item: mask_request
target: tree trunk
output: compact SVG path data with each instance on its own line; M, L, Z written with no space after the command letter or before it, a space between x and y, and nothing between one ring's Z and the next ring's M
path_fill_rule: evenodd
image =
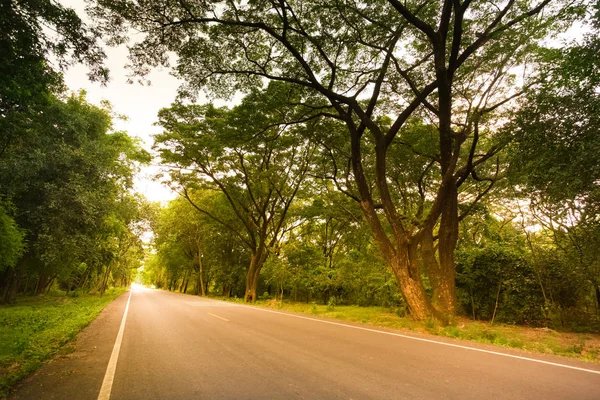
M112 264L113 263L109 263L109 264L106 268L105 272L103 276L102 282L100 290L100 295L102 296L106 290L108 279L110 272Z
M31 279L31 274L28 274L26 280L25 287L24 285L23 293L26 295L29 288L29 286Z
M46 294L48 294L56 278L56 276L54 276L49 280L49 283L48 281L46 288L47 286Z
M198 280L199 288L199 293L201 296L205 296L205 289L203 279L203 272L202 247L200 242L199 240L197 241L198 253L199 277L199 282Z
M495 320L496 314L499 304L499 299L502 283L502 281L500 281L497 292L496 297L495 304L491 321L491 325L493 325Z
M600 285L596 284L595 287L595 291L597 303L597 309L600 314Z
M20 265L21 261L15 267L11 269L12 273L9 276L6 288L4 294L3 299L3 303L11 304L15 302L19 287L22 273L22 269Z
M447 53L444 43L434 44L434 60L436 75L438 82L438 111L439 150L442 181L438 194L442 196L441 202L438 248L439 270L438 279L432 279L435 300L440 310L445 314L450 316L456 314L456 299L454 253L458 237L458 214L457 181L453 176L460 151L460 142L454 135L452 128L452 94L453 70L448 70L447 63Z
M90 273L91 268L90 266L86 266L86 269L82 277L77 285L78 288L83 288L84 284L85 284Z
M11 281L12 281L13 269L12 267L8 267L5 271L1 273L0 278L0 288L1 292L0 299L0 304L3 304L6 300L6 298Z
M185 275L184 273L184 277L180 280L182 281L178 281L177 292L178 290L181 294L183 292L183 288L184 286L187 273L187 270Z
M261 245L257 251L253 252L251 259L250 266L247 272L246 281L246 289L244 298L246 302L253 302L257 300L257 290L260 272L266 260L267 256L267 251L265 247Z
M409 311L412 318L419 321L435 318L442 322L447 322L446 317L435 308L432 304L426 293L421 277L414 245L407 245L401 247L397 254L391 261L391 266L396 278L401 293L408 306Z
M227 284L223 286L223 290L222 293L223 297L228 298L231 296L231 285L229 284Z
M41 271L38 281L35 292L35 295L38 295L44 293L47 286L50 278L47 273Z
M376 210L370 187L362 167L361 141L362 132L357 129L350 124L351 142L351 158L352 168L360 199L360 205L366 220L370 226L373 237L386 263L391 266L404 299L407 303L411 316L416 320L425 320L433 317L443 323L447 323L447 318L433 306L425 291L422 281L417 255L418 244L412 243L411 233L403 224L402 220L398 214L388 187L386 170L386 153L389 145L383 135L377 142L375 147L376 161L376 185L384 211L385 217L391 228L391 236L386 230L380 219L380 215ZM442 160L448 170L449 161L447 152L442 152ZM446 143L442 143L441 149L445 148Z
M185 283L183 290L183 293L186 294L187 292L188 285L189 281L189 278L186 278Z
M1 299L3 303L13 303L16 301L16 297L20 287L22 277L24 273L27 269L28 264L31 260L31 256L27 252L19 261L14 267L7 269L5 277L6 277L5 285L2 298Z
M363 206L363 212L370 224L374 235L375 240L381 252L386 263L391 267L402 295L408 306L411 317L420 321L433 318L438 320L443 323L447 323L447 317L436 309L427 295L422 281L417 254L419 243L411 243L405 238L405 243L398 243L396 248L392 247L375 218L378 218Z
M454 255L458 238L458 205L456 183L453 181L450 186L442 212L439 231L439 244L438 248L439 260L439 267L440 278L437 282L437 286L433 287L438 306L442 312L450 316L455 315L457 307L455 277L456 273L455 268Z

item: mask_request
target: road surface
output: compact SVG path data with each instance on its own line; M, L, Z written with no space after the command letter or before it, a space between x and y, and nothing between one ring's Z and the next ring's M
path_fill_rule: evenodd
M556 357L542 356L426 336L407 337L401 332L382 331L326 320L149 289L136 289L113 302L78 338L74 353L59 357L25 380L10 397L16 399L98 399L104 381L104 399L402 399L600 399L600 365ZM128 300L129 304L120 346L115 351L115 344ZM118 349L118 356L113 356L114 375L110 373L109 360Z

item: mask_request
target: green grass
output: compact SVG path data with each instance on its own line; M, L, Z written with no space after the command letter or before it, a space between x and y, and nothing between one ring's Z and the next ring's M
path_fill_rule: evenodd
M399 316L397 310L383 307L336 306L332 308L324 305L301 303L281 302L273 300L261 300L254 303L258 306L279 309L279 310L306 314L393 329L404 330L495 345L510 348L516 348L532 352L559 355L595 362L600 362L600 334L585 334L569 332L559 332L549 329L542 329L511 325L497 324L491 325L485 322L475 321L465 318L458 318L445 327L433 321L417 322L408 317ZM222 299L239 302L244 301L239 299Z
M16 382L41 366L43 361L55 354L64 346L76 336L78 332L94 320L103 308L122 293L126 289L121 288L108 290L103 297L96 295L81 295L77 297L69 297L62 295L52 294L36 297L19 297L15 305L0 306L0 398L6 396L8 391Z

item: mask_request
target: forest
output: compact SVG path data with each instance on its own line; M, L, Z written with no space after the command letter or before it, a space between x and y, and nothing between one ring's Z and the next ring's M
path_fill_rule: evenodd
M132 180L139 165L150 161L151 155L125 132L113 131L113 119L118 117L108 104L95 105L88 103L84 92L69 93L64 84L61 69L76 62L90 65L90 78L106 80L106 71L102 66L103 53L96 36L74 11L51 1L7 1L0 6L2 33L0 40L0 150L0 303L14 303L18 294L42 294L54 287L67 293L77 289L102 293L111 285L126 285L131 282L132 268L140 268L144 250L139 236L144 228L144 201L130 191ZM48 26L63 34L57 36L48 34Z
M445 325L458 316L478 320L564 329L600 330L600 142L600 2L585 0L428 1L284 0L255 1L147 0L88 0L86 19L56 1L12 0L0 4L0 133L0 302L13 303L22 295L38 295L50 290L101 293L111 286L128 286L133 280L154 288L204 296L338 305L385 306L417 321L435 320ZM103 47L128 45L131 79L144 84L153 69L165 68L181 81L177 100L161 109L154 122L161 130L149 151L138 140L113 128L119 113L108 104L89 104L84 92L72 93L63 84L63 70L73 64L85 64L93 81L110 83ZM151 203L132 190L134 176L149 162L162 166L156 179L178 194L167 204ZM144 232L152 232L152 243L142 243Z

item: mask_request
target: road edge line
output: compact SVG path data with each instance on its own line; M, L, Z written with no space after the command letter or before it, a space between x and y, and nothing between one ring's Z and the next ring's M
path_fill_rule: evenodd
M98 396L98 400L109 400L111 393L119 354L124 333L129 306L133 291L133 288L131 288L121 323L105 374L100 391Z
M236 306L247 308L260 311L283 315L328 324L383 334L400 337L413 340L431 343L485 353L533 362L570 369L596 374L600 374L600 370L595 370L563 364L521 356L514 355L495 351L466 346L450 343L428 339L392 332L357 326L314 318L283 312L262 308L258 306L251 306L233 303L230 303Z

